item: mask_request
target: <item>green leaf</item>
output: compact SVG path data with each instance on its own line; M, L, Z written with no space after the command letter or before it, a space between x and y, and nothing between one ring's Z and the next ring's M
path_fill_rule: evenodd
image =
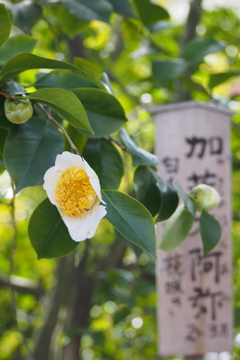
M12 37L4 44L0 50L0 63L5 63L10 60L10 58L20 53L25 52L31 52L37 44L37 40L33 39L33 38L27 35L24 35L20 34L22 35L17 35Z
M196 65L200 63L206 55L222 51L225 47L225 44L214 39L210 37L205 37L203 38L199 38L195 39L188 43L188 44L184 53L184 57L188 63L188 64L192 65Z
M80 129L89 130L92 134L92 129L90 125L84 108L76 95L69 91L64 89L54 88L44 88L37 91L28 95L28 99L42 102L46 104L55 110L59 113L68 121L74 126Z
M11 29L11 21L8 10L6 8L4 4L0 4L0 22L1 26L0 37L0 47L7 41L10 35Z
M228 72L227 72L212 74L210 75L209 82L209 88L211 88L211 89L215 87L232 78L240 75L240 71L238 70L232 70Z
M106 92L99 89L92 89L77 89L72 92L76 95L83 105L87 113L88 118L91 126L94 132L94 137L103 137L108 135L114 132L120 128L127 120L123 109L121 105L115 97L111 95ZM87 133L85 134L91 137L91 134Z
M132 164L133 166L144 165L148 165L150 166L158 164L158 160L157 156L152 154L141 148L133 141L124 128L120 128L120 137L123 143L128 150L132 158Z
M184 204L180 204L174 213L167 221L164 228L161 240L160 246L161 250L170 251L174 249L179 246L189 233L194 222L194 216L185 208Z
M127 18L135 18L132 7L131 7L130 3L126 0L108 0L111 4L113 7L113 11Z
M74 73L67 71L53 71L40 77L33 85L36 89L47 88L62 88L68 90L72 90L77 88L88 87L86 88L92 87L96 88L97 86L95 83L75 73Z
M111 142L105 139L90 139L85 146L83 153L83 157L86 159L89 164L97 174L99 178L102 189L116 189L119 187L122 177L124 173L123 161L121 156L119 152Z
M217 245L220 240L221 236L221 227L219 223L214 217L204 210L202 210L199 223L200 225L200 232L202 240L203 246L203 255L205 256Z
M3 151L5 142L8 134L9 132L9 131L5 129L1 129L0 134L0 155L3 155Z
M1 70L0 75L0 82L4 82L9 79L14 77L24 71L32 69L60 69L73 70L79 72L80 70L79 68L71 64L64 62L56 60L45 58L29 53L20 53L11 58L5 65Z
M31 217L29 224L28 232L31 243L38 256L38 259L45 258L55 258L64 256L70 253L77 247L79 243L72 240L68 232L67 228L63 222L61 217L56 207L49 202L48 197L36 208Z
M161 205L159 213L157 217L157 222L165 220L169 218L175 211L178 205L178 200L179 202L178 196L176 192L168 183L161 179L159 179L156 184L160 191L161 195Z
M107 213L106 217L110 223L114 226L119 233L120 233L130 241L144 250L148 252L156 259L156 239L155 228L152 219L151 215L145 207L140 203L136 200L124 194L117 191L107 190L103 192L103 199L107 205Z
M166 60L159 59L155 59L152 63L152 67L153 75L155 81L159 87L161 87L171 81L176 79L181 76L182 76L187 67L187 66L186 62L182 59Z
M12 128L13 124L7 119L5 115L5 111L4 107L5 97L1 96L0 97L0 129L4 129L9 130Z
M111 13L113 9L111 5L108 1L104 0L90 0L92 1L86 0L62 0L62 2L71 14L81 20L86 21L98 20L102 21L109 22L109 18Z
M16 186L16 193L25 187L39 185L43 183L43 177L48 168L54 165L57 154L62 152L64 148L63 136L55 127L49 126L45 119L33 116L31 120L21 125L14 125L6 140L4 150L6 167L8 171L13 179Z
M178 181L174 179L173 181L173 185L182 198L185 204L186 209L194 216L196 211L194 202L190 199L190 197L186 194L181 186Z
M160 192L157 186L158 179L154 171L150 167L144 166L139 166L136 170L134 176L134 187L138 201L140 201L150 212L154 217L158 213L160 208L161 202L161 197Z
M13 19L14 25L15 25L24 31L24 32L29 33L34 25L39 21L42 15L42 8L35 2L27 1L16 4L13 4L11 11L13 15Z
M74 65L80 68L83 72L82 76L84 76L90 79L93 79L100 78L102 74L102 71L97 65L93 64L87 60L86 59L78 58L74 58Z
M155 4L148 0L134 0L135 5L137 9L138 14L144 25L149 26L150 26L157 22L161 20L169 19L169 15L167 11L163 8Z

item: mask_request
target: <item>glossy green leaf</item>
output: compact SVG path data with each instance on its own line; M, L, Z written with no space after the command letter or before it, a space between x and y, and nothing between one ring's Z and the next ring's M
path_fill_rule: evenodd
M11 7L11 11L13 15L13 19L14 25L15 25L24 31L24 32L29 33L34 25L39 21L42 15L42 8L35 2L29 1L25 1L20 3L15 4Z
M144 165L148 165L150 166L158 164L158 160L157 156L148 152L140 147L133 141L124 128L121 128L120 133L120 137L122 142L129 152L132 158L132 164L133 166Z
M70 124L68 124L65 128L70 138L74 144L78 149L80 154L84 153L83 152L84 147L87 141L87 137L81 132L75 130L77 129ZM71 152L72 152L72 149L69 143L65 137L65 150Z
M188 63L188 64L192 65L196 65L201 62L206 55L222 51L225 47L225 44L222 43L210 37L205 37L203 38L199 38L195 39L188 43L188 44L184 53L184 57Z
M81 58L74 58L74 65L80 68L83 72L82 76L84 76L90 79L100 78L102 74L102 70L96 65L85 59Z
M114 226L119 233L120 233L130 241L144 250L148 252L156 259L156 236L154 224L151 215L145 207L140 203L136 200L127 195L124 194L117 191L107 190L103 192L103 199L107 205L107 213L106 217L110 223Z
M9 79L14 77L24 71L32 69L60 69L73 70L79 72L80 70L79 68L71 64L64 62L56 60L46 58L42 57L29 53L20 53L11 58L0 71L0 82L4 82Z
M12 80L10 80L3 85L1 89L4 93L14 96L25 94L26 94L26 91L24 87L18 83Z
M5 97L0 95L0 132L2 128L3 129L10 130L12 128L13 124L6 118L5 113L4 107Z
M209 88L211 88L211 89L219 85L232 78L240 75L240 71L236 70L232 70L228 72L227 72L211 74L209 80Z
M0 131L0 155L3 155L3 151L5 142L8 134L10 132L7 130L2 128Z
M20 34L22 35L17 35L12 37L4 44L0 50L0 63L5 63L10 60L10 58L22 52L31 52L34 48L37 43L37 40L36 40L31 37L27 35L24 35Z
M178 205L178 203L179 199L177 193L168 183L161 179L159 179L156 184L161 194L161 205L159 213L157 217L157 222L165 220L169 218L175 211Z
M74 73L67 71L53 71L40 77L33 85L36 89L47 88L62 88L68 90L72 90L78 88L92 87L96 88L97 86L95 83L75 73Z
M76 95L83 105L87 113L88 118L91 126L94 132L94 137L103 137L112 133L119 129L127 120L123 109L121 105L115 97L102 90L88 88L90 89L77 89L72 91ZM86 132L86 135L90 136L92 135Z
M79 19L85 21L99 20L102 21L109 22L109 18L111 13L113 9L111 5L108 1L104 0L90 0L92 1L86 0L62 0L62 2L71 14L72 14Z
M116 13L128 18L134 18L135 16L133 12L133 10L130 4L127 0L108 0L111 4L113 7L113 11L116 12Z
M0 37L0 47L7 41L10 35L11 29L11 21L9 13L4 4L0 4L0 22L1 26Z
M190 199L190 198L185 192L178 181L175 178L173 181L173 185L174 187L182 198L185 204L186 209L194 216L196 211L194 202Z
M153 76L155 81L159 87L161 87L171 81L176 79L181 76L182 76L187 67L187 66L186 62L182 59L175 59L171 60L171 59L166 60L160 59L156 59L152 61L152 66Z
M167 11L163 8L155 4L148 0L134 0L134 3L137 9L138 14L144 25L149 26L150 26L157 22L161 20L169 19L169 15Z
M48 197L36 208L31 217L28 230L30 240L32 245L38 256L38 259L45 258L55 258L65 256L71 252L77 247L79 243L72 240L64 223L56 207L49 202Z
M116 189L119 187L122 177L124 173L123 161L121 156L119 152L113 144L109 140L103 139L90 139L85 146L83 156L98 175L102 189Z
M5 161L7 169L13 179L16 186L16 194L25 187L39 185L43 183L43 177L47 169L54 165L57 154L62 152L64 148L64 143L62 134L58 131L56 127L48 126L48 122L44 119L34 116L33 118L27 122L21 125L14 125L6 140L4 149Z
M184 204L180 204L174 213L166 222L163 232L160 245L161 250L170 251L174 249L179 246L189 233L194 222L194 216L185 208Z
M59 113L69 122L74 126L80 129L89 130L92 134L92 130L90 125L84 108L76 95L69 91L64 89L54 88L44 88L37 91L31 94L27 97L31 100L42 102L55 110Z
M159 212L161 203L161 197L159 189L157 186L158 179L154 171L150 167L144 166L139 166L136 170L134 174L134 187L138 201L140 201L150 212L154 216Z
M199 223L200 227L200 232L202 240L203 246L203 255L205 256L217 245L220 240L221 236L221 227L218 221L210 214L204 210L202 210L200 217Z

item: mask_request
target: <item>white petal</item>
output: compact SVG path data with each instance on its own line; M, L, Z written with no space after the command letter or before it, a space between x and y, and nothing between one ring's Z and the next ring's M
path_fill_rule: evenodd
M85 215L76 217L70 217L66 215L59 210L63 220L68 229L70 235L73 240L79 242L85 240L94 236L97 228L101 219L106 215L107 211L103 205L96 204L96 205L92 207L90 211L88 211Z
M89 180L97 195L100 201L104 203L102 200L101 193L100 183L97 175L87 162L79 156L75 154L68 152L64 152L60 155L57 155L55 163L56 165L47 170L44 176L44 184L43 186L47 193L48 197L52 204L56 205L62 218L64 222L68 228L69 233L73 240L78 242L92 237L95 233L101 219L105 216L107 212L104 206L96 202L91 209L82 216L74 217L70 217L63 213L56 199L56 186L58 181L61 176L62 172L68 169L73 167L77 167L81 169L84 169L89 177Z

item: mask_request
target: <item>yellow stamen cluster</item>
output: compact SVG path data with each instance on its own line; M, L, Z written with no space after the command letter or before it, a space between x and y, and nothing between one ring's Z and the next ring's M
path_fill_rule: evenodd
M92 206L96 200L97 196L95 191L90 183L89 178L84 169L81 169L77 167L72 167L62 172L61 176L57 183L56 188L56 199L59 203L60 207L65 214L71 217L75 217L84 215Z

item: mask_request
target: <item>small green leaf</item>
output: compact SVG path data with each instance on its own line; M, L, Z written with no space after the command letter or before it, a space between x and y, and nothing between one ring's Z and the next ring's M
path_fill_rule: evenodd
M201 62L206 55L222 51L225 47L225 46L226 45L221 42L217 41L213 38L209 37L205 37L203 38L199 38L195 39L188 43L188 44L184 53L184 57L188 63L188 64L192 65L196 65Z
M139 16L142 21L146 26L150 26L157 22L161 20L169 19L169 15L167 11L163 8L155 4L148 0L134 0L135 5L137 9Z
M99 178L102 189L116 189L119 187L122 177L124 173L123 161L118 150L115 147L109 140L103 139L89 139L85 147L83 152L83 156L89 164L97 174Z
M7 169L13 179L16 186L16 193L26 187L39 185L43 183L43 177L48 168L54 165L57 154L62 152L64 148L64 143L62 134L55 128L57 127L48 126L48 122L45 119L33 116L31 120L21 125L14 125L6 140L4 149L5 161Z
M60 69L73 70L79 72L80 70L79 68L71 64L64 62L56 60L45 58L29 53L20 53L11 58L5 65L1 70L0 75L0 81L3 82L18 75L19 74L24 71L32 69Z
M190 197L186 194L181 186L178 181L174 179L173 181L173 185L182 198L185 204L186 209L194 216L196 211L194 202L190 199Z
M167 221L164 228L161 240L160 246L161 250L170 251L174 249L179 246L189 233L194 222L194 216L185 208L184 204L180 204L171 217Z
M91 0L89 3L89 0L62 0L62 2L71 14L81 20L86 21L98 20L102 21L109 22L109 18L111 13L113 9L111 5L108 1L104 0Z
M209 88L213 89L215 87L232 78L240 75L240 71L238 70L232 70L228 72L227 72L211 74L209 80Z
M0 50L0 63L5 63L10 60L10 58L20 53L25 52L31 52L37 44L37 40L36 40L31 37L30 36L21 34L22 35L16 35L8 39L8 41L4 44Z
M150 166L158 164L158 159L156 155L152 154L141 148L133 141L124 128L120 128L120 137L123 143L128 150L132 158L132 165L135 166L141 165Z
M92 87L96 88L97 86L91 81L75 73L73 73L69 71L51 71L51 72L40 77L33 85L36 89L47 88L62 88L68 90L72 90L77 88L88 87L86 88Z
M45 258L55 258L65 256L71 252L77 247L79 243L72 240L68 232L67 228L63 222L61 217L56 207L49 202L48 197L36 208L31 217L28 230L31 243L38 256L38 259Z
M178 205L178 200L179 202L178 196L176 192L168 183L161 179L159 179L156 184L160 191L161 195L161 205L159 213L157 217L157 222L165 220L169 218L175 211Z
M158 179L154 171L150 167L144 166L139 166L136 170L134 176L134 187L138 201L140 201L150 212L154 216L159 212L161 203L161 197L160 192L157 186Z
M92 134L92 130L90 125L84 108L76 95L69 91L64 89L54 88L44 88L37 91L31 94L27 97L31 100L39 101L44 103L51 107L59 113L68 121L74 126L80 129L89 130Z
M1 26L0 37L0 47L7 41L10 35L11 29L11 21L8 10L6 8L4 4L0 4L0 22Z
M219 223L214 217L204 210L202 210L200 217L200 223L199 221L200 227L200 232L202 240L203 246L203 255L205 256L217 245L220 240L221 236L221 227Z
M156 236L154 224L151 215L145 207L140 203L136 200L127 195L124 194L117 191L107 190L103 192L103 199L107 205L107 213L106 217L110 223L114 226L119 233L120 233L130 241L144 250L148 252L156 259Z
M176 59L172 60L170 59L168 60L156 59L152 61L152 66L153 76L155 81L160 88L169 82L176 79L181 76L182 76L187 67L187 66L186 62L182 59Z
M121 105L115 97L102 90L98 89L87 89L76 89L72 91L76 95L83 105L87 113L88 118L91 126L94 132L94 137L103 137L108 135L114 132L120 128L127 120L123 109ZM88 136L91 136L91 134L83 132Z

